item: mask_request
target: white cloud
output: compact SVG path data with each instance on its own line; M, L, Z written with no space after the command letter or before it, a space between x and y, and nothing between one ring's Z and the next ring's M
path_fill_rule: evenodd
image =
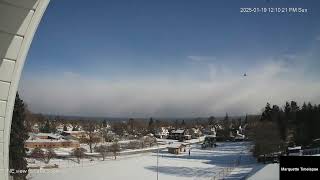
M204 62L209 61L216 60L216 57L212 56L187 56L187 58L195 62Z
M309 80L304 75L304 66L296 66L289 64L284 61L267 61L266 63L258 66L247 72L248 76L245 77L235 73L227 67L216 66L211 64L209 68L209 73L211 77L205 81L199 81L187 78L181 80L174 77L170 79L153 77L140 79L134 79L118 81L100 80L79 75L71 72L54 75L47 77L25 78L21 83L20 93L32 110L37 112L72 115L107 116L137 116L141 117L158 116L183 116L197 116L224 115L227 111L231 114L259 113L262 107L268 102L281 105L287 100L295 100L299 102L306 101L310 101L313 103L320 103L320 80L314 81Z

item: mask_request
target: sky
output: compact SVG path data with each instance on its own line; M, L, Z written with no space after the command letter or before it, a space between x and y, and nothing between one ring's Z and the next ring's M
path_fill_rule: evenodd
M65 115L123 117L204 117L212 115L220 116L226 113L231 115L259 114L266 103L282 105L287 101L294 100L301 104L305 101L314 104L320 104L320 2L316 0L236 0L204 0L200 1L190 0L97 0L93 1L73 0L51 0L35 35L24 68L19 88L19 92L31 111L38 113ZM240 8L254 7L306 8L308 13L240 13Z

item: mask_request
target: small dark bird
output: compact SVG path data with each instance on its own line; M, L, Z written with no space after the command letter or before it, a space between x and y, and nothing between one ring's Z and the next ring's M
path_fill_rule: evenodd
M247 74L245 72L243 76L247 76Z

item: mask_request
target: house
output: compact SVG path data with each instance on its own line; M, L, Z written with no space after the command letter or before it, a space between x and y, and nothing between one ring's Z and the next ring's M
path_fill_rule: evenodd
M199 128L191 128L189 131L189 132L191 136L191 138L195 139L201 136L202 134L202 133Z
M188 134L187 130L182 129L178 129L176 130L172 130L170 133L168 138L171 139L180 140L184 140Z
M39 126L36 122L32 127L31 131L35 133L38 133L39 131Z
M155 137L162 139L163 138L167 138L169 135L169 130L168 129L164 127L162 127L158 128L155 132Z
M245 139L245 135L241 134L238 133L238 130L236 136L235 134L234 141L244 141Z
M206 127L203 131L203 134L206 135L212 135L216 136L216 128L212 126L207 128Z
M63 131L61 134L61 135L66 136L72 136L77 138L81 138L84 134L85 136L85 131Z
M182 152L186 152L186 145L182 144L174 144L172 145L171 145L167 147L168 149L168 153L174 154L178 154Z
M73 129L73 125L69 124L59 124L56 128L56 129L58 132L62 132L65 131L65 127L66 127L66 131L72 131Z

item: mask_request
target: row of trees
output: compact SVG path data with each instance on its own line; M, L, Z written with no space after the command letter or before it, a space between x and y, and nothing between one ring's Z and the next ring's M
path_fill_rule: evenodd
M120 147L118 143L116 142L114 142L111 146L103 145L97 146L94 148L96 152L100 153L101 157L102 156L104 162L104 160L108 153L112 153L115 159L116 159L118 154L120 151ZM82 148L76 148L72 150L72 155L76 157L78 162L79 163L80 163L80 159L84 157L85 155L86 149Z
M282 151L286 149L286 147L296 145L301 145L305 146L311 143L315 139L320 137L320 132L317 127L320 127L320 105L313 105L310 103L304 103L300 108L294 100L290 102L286 102L284 106L280 107L276 105L271 106L268 102L259 120L253 125L251 135L255 142L255 147L254 151L256 155L269 153L277 151Z
M36 148L34 148L31 153L30 156L36 159L38 159L44 161L45 163L49 163L51 159L57 156L55 152L52 148L47 148L45 151L38 147Z
M42 148L36 147L38 148L34 148L31 153L30 156L34 158L42 161L48 164L53 157L54 159L57 155L53 149L52 148L48 148L45 150L40 149ZM119 147L118 143L114 143L110 146L103 145L97 146L95 147L95 151L101 154L101 155L104 161L108 153L112 153L115 159L116 159L117 155L120 150L120 145ZM87 150L83 148L74 148L72 151L71 155L77 158L78 163L80 163L80 159L84 158Z

